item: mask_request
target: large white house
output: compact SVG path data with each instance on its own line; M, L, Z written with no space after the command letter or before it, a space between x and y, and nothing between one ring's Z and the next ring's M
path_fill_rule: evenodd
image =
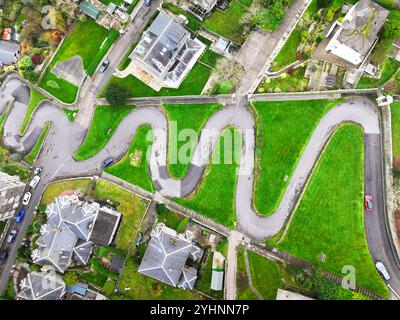
M356 66L360 65L370 52L375 45L378 39L378 33L384 24L389 13L389 11L370 0L361 0L349 10L342 22L336 21L328 33L328 37L334 34L325 49L329 53L333 54Z

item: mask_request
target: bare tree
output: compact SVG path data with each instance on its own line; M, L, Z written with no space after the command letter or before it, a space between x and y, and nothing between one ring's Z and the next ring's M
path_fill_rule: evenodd
M221 58L218 62L214 70L213 75L215 78L217 83L221 83L232 82L235 87L240 81L244 73L244 69L242 65L234 58L230 59L226 58Z

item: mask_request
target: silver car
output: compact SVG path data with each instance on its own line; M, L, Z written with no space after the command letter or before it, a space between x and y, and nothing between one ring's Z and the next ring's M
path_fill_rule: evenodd
M17 234L17 230L16 229L12 229L8 236L6 240L7 243L9 244L13 242L14 242L16 234Z
M390 280L390 276L386 268L382 262L378 261L376 261L375 265L377 269L381 275L386 281Z

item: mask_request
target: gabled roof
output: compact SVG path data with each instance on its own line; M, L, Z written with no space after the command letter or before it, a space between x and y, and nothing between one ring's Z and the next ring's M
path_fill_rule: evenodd
M63 273L68 266L73 253L75 253L81 262L86 263L92 251L93 243L88 241L97 213L98 205L90 204L80 201L76 195L66 196L56 198L53 203L49 204L46 209L47 219L47 223L41 226L41 236L37 242L38 248L32 252L32 256L33 262L42 265L53 265L59 272Z
M139 267L138 271L143 274L173 286L177 286L181 278L182 273L188 258L193 249L194 245L182 235L178 235L174 230L168 228L160 222L151 233L151 240L150 240L145 254Z
M28 273L26 278L21 281L20 286L21 291L19 292L17 298L25 300L57 300L61 299L65 292L65 284L60 276L55 273L54 269L48 269L48 271L36 272L32 272Z

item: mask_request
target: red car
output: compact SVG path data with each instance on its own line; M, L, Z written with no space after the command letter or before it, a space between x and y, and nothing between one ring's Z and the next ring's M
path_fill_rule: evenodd
M374 199L372 195L365 195L364 200L365 210L368 211L372 211L374 206L374 201L373 201Z

